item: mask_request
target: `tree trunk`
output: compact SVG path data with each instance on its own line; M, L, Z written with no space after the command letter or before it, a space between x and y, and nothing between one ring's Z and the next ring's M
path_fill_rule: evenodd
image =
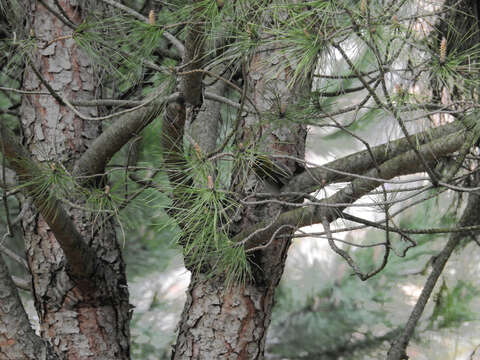
M283 273L287 251L292 239L287 237L266 237L263 242L266 246L251 253L250 260L253 277L244 284L225 285L225 280L197 273L193 275L187 294L187 300L180 320L178 337L172 359L263 359L267 332L271 319L275 290ZM294 66L289 68L285 65L293 62L278 50L274 50L270 48L257 51L246 65L249 70L243 85L247 87L247 97L253 101L259 113L277 115L277 121L263 121L257 112L250 112L242 117L237 143L252 144L262 154L284 155L304 159L306 132L305 126L286 121L283 127L281 123L289 105L295 103L302 88L298 83L291 86ZM262 220L274 219L279 212L286 209L277 203L264 205L248 205L243 208L240 220L235 223L232 237L236 234L249 229ZM232 183L237 183L235 191L242 196L256 192L279 192L282 184L274 178L267 177L262 180L257 172L251 171L248 175L248 180L238 181L233 174ZM286 173L293 174L299 170L297 162L287 158L270 158L279 168L284 169ZM289 226L274 235L284 235L293 233L293 227ZM303 89L310 90L308 82L303 84ZM254 196L248 200L256 201ZM200 144L206 142L200 138ZM194 122L203 120L199 117Z
M125 267L117 241L113 222L105 215L96 216L67 204L82 203L82 195L75 190L75 185L70 183L72 194L65 206L82 237L98 255L99 261L94 276L93 286L87 286L70 275L64 253L49 227L35 208L30 208L23 222L28 263L32 276L35 305L39 317L41 336L51 342L55 351L61 358L76 359L129 359L129 330L130 310L128 289L126 284ZM86 55L76 45L74 40L64 35L70 35L73 31L37 1L29 1L31 34L35 36L38 49L32 57L32 64L27 66L24 76L24 86L25 90L48 91L35 71L33 66L58 94L69 100L89 100L94 98L95 81L92 67ZM83 120L51 96L27 95L22 102L22 123L25 145L36 160L42 163L55 173L65 171L71 172L75 162L88 147L89 142L100 133L99 122ZM82 23L82 9L77 1L57 1L73 23ZM95 116L98 111L94 108L79 108L84 115ZM45 1L53 9L57 7L54 1ZM61 199L61 190L55 194Z
M221 279L211 279L200 275L192 278L187 294L187 301L182 316L175 352L173 359L261 359L263 356L267 329L270 322L275 285L265 286L259 286L255 284L249 284L227 288Z

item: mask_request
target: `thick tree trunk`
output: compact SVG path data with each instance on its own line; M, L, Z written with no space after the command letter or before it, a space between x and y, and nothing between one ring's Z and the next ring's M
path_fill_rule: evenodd
M172 359L261 359L263 356L267 329L270 322L275 285L263 286L252 284L227 288L221 279L213 279L204 277L200 275L193 278L188 290L187 300L182 317L175 353Z
M272 238L268 237L262 242L269 245L250 254L251 266L253 278L245 284L226 286L223 279L210 277L203 274L194 274L188 290L187 301L180 321L178 338L172 359L263 359L267 330L270 323L275 290L283 273L287 252L291 239L283 237ZM284 155L304 159L306 128L283 119L289 105L295 103L301 90L299 85L289 86L293 75L285 65L292 62L279 52L270 48L261 50L249 60L247 78L243 80L247 87L247 95L255 104L256 110L263 114L277 114L278 121L263 121L255 111L243 116L237 140L244 144L251 144L262 154ZM233 231L235 234L249 229L260 221L274 218L283 208L277 204L249 205L243 209L241 219L235 223ZM235 191L243 196L255 192L279 192L281 184L268 177L262 180L252 170L248 180L238 181L233 177L232 182L237 184ZM293 174L297 172L299 164L295 161L285 158L270 158L288 173ZM292 233L292 226L275 235ZM303 88L309 90L309 85L304 83ZM255 201L255 196L248 199ZM202 119L197 117L196 122Z
M129 359L129 329L130 311L128 289L126 284L125 267L117 241L113 223L101 216L95 217L82 210L65 206L78 230L100 259L92 282L93 286L88 286L70 276L65 256L49 227L34 207L30 209L23 222L28 262L32 274L34 299L40 322L41 336L51 342L55 351L61 358L76 359ZM72 170L75 162L87 148L90 141L99 135L99 122L87 122L78 117L69 109L61 104L51 96L29 95L22 101L22 123L24 135L24 144L36 160L42 162L52 170ZM87 100L94 98L95 83L92 67L84 53L76 45L74 40L64 35L70 35L73 31L39 3L30 0L30 24L38 49L32 57L33 65L54 90L66 99ZM82 20L82 10L77 1L57 1L70 19L78 25ZM24 75L25 90L48 91L30 65ZM71 202L82 202L81 196L72 189ZM96 116L96 108L79 109L86 115ZM45 1L53 9L57 7L54 1Z

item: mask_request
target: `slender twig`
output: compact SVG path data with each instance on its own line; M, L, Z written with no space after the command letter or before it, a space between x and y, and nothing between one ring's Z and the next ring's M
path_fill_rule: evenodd
M343 75L335 75L319 74L315 74L312 76L317 77L329 79L356 79L359 77L355 74ZM368 72L360 72L360 75L363 76L368 76L379 71L379 69L375 69Z
M346 260L347 264L351 267L356 275L362 280L366 280L366 275L362 273L358 266L348 253L342 249L338 248L335 243L332 236L330 229L330 225L328 220L325 216L322 220L323 227L328 239L329 244L332 250Z
M64 17L56 11L49 6L44 0L39 0L39 1L47 10L61 21L67 26L72 29L75 30L76 26L72 23L68 17Z
M428 174L432 182L436 187L438 184L438 177L428 165L423 155L419 152L410 135L405 125L403 120L394 106L386 91L385 95L387 99L387 104L384 104L380 99L376 93L370 86L366 80L362 77L360 75L358 70L349 57L343 49L339 44L334 43L333 45L340 53L351 69L355 74L358 74L358 78L369 92L376 103L379 107L386 109L392 113L394 117L397 121L403 133L411 148L415 153L423 165L425 170Z
M204 96L206 99L215 101L223 103L237 109L241 109L241 104L224 97L213 93L208 92L204 92Z
M138 106L144 104L145 101L137 100L131 100L109 99L95 99L93 100L70 100L71 105L80 106L86 107L89 106L95 107L96 106ZM225 97L208 92L204 92L204 98L210 100L220 102L240 110L241 105L238 103ZM40 93L43 95L49 95L49 93Z
M273 241L277 236L279 232L287 228L288 228L294 231L296 228L295 226L289 225L282 225L274 232L268 241L268 242L263 245L260 245L247 250L246 249L246 253L248 253L264 249L271 245L271 244Z
M406 349L417 324L432 293L436 283L442 273L445 266L449 258L464 236L460 233L455 233L450 238L445 246L440 253L432 258L432 270L413 309L402 333L392 344L387 355L387 360L400 360L408 358L406 354ZM477 194L470 194L467 206L460 221L460 225L464 226L478 223L478 215L480 211L480 202Z
M322 218L326 216L330 222L336 220L339 216L339 211L343 211L348 206L336 208L308 207L286 210L266 233L270 235L280 226L286 224L302 226L308 226L322 221ZM384 161L380 167L382 175L386 178L391 178L423 171L422 164L415 160L416 156L413 149ZM380 184L376 181L356 179L347 186L333 195L321 201L328 203L353 203L357 200L376 188ZM420 146L419 149L432 164L440 156L446 155L459 149L463 143L464 135L453 134ZM265 226L265 221L261 221L251 228L236 235L233 240L242 239L250 235L256 230ZM263 236L253 236L245 245L246 249L259 245L263 239ZM367 171L367 176L377 172L377 169Z
M135 111L153 102L160 96L160 92L155 92L150 98L146 100L139 105L119 112L104 116L96 117L91 117L84 115L77 110L69 101L53 89L43 77L37 68L35 66L30 56L29 58L30 66L34 72L37 77L47 89L50 94L61 104L66 106L80 118L87 121L101 121L117 117L124 114Z
M419 195L428 190L432 188L431 184L430 186L424 187L420 190L406 196L400 199L394 200L386 200L381 202L361 203L335 203L333 202L325 203L320 200L316 198L310 198L310 201L302 203L297 203L289 201L281 200L274 198L275 199L255 200L251 201L239 200L240 203L244 205L259 205L272 203L286 206L296 208L300 208L310 206L316 206L320 207L333 208L345 206L352 207L363 207L382 206L386 206L404 202L414 197ZM255 196L255 193L247 195L249 197ZM301 197L307 198L306 193Z
M0 88L1 91L5 91L17 93L21 94L38 95L52 95L48 92L42 91L29 91L12 88L6 87L0 87Z
M391 250L389 240L388 240L383 244L385 248L384 256L381 264L377 268L372 271L368 273L362 273L358 266L350 255L345 251L337 247L331 233L330 229L330 225L328 220L325 216L322 220L322 224L328 239L329 244L332 250L339 255L345 259L350 266L354 271L357 276L363 281L367 280L377 274L384 269L388 261L389 255Z
M365 85L359 85L359 86L351 88L343 89L340 90L327 92L315 90L315 95L317 95L321 97L338 97L338 96L352 93L360 91L365 89ZM378 80L378 76L368 81L367 83L370 84Z
M66 106L82 119L88 121L101 121L117 117L124 114L135 111L150 104L161 95L158 93L151 96L144 101L128 101L112 99L106 100L99 100L81 101L75 102L82 106L116 105L139 104L134 107L101 117L91 117L84 115L77 110L70 101L63 97L52 88L46 81L37 69L34 66L32 61L30 65L41 82L47 87L48 93L42 92L33 92L31 91L27 92L9 88L0 88L24 94L35 94L46 95L50 94L62 104ZM234 102L226 98L210 93L205 93L205 97L209 99L227 104L236 108L240 108L240 104ZM172 98L170 95L168 99Z
M275 223L279 217L281 213L281 211L279 211L272 221L271 221L265 226L256 230L245 238L235 244L235 246L242 246L248 242L249 240L258 235L270 229Z
M46 43L43 47L43 48L47 48L48 47L52 44L59 41L68 39L73 37L73 34L68 34L70 35L65 35L57 37Z
M104 2L123 11L136 18L144 22L148 22L149 19L131 8L124 5L118 2L111 0L101 0ZM175 36L168 32L165 29L162 33L165 38L170 41L173 46L177 49L181 57L183 57L185 50L184 46Z
M437 190L437 192L428 196L424 197L405 206L390 214L392 219L393 218L409 209L414 206L422 203L439 195L447 189L443 189L441 190ZM364 229L370 226L375 227L385 222L385 220L381 220L377 222L372 224L366 220L358 218L358 223L365 223L365 225L344 227L337 229L331 230L332 233L344 232L357 230ZM452 229L448 228L443 229L439 228L433 229L405 229L396 227L403 233L406 234L424 234L425 230L428 233L447 233L456 232ZM312 232L304 234L297 234L296 237L320 236L325 235L325 232ZM459 232L473 230L468 228L457 228Z

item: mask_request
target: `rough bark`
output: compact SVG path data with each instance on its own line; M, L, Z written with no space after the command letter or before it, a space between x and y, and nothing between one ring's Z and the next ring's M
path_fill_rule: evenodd
M253 278L245 284L233 284L227 288L223 279L209 277L198 273L193 276L188 291L188 298L180 321L178 338L172 359L264 359L265 341L274 302L275 289L282 275L290 239L273 239L268 248L255 252L251 258L252 262ZM273 113L281 117L285 107L295 102L300 87L287 85L291 79L291 74L285 69L279 70L282 65L290 60L273 50L263 49L252 57L247 65L249 69L247 77L244 81L247 87L247 96L252 99L260 113ZM306 134L305 126L288 123L283 126L262 121L256 114L247 114L242 119L241 132L237 137L239 142L249 143L254 142L254 146L269 154L280 154L303 158ZM245 207L241 215L241 220L234 227L234 232L249 229L261 219L274 217L281 209L277 204ZM247 176L252 187L246 188L246 182L232 179L237 191L243 194L254 191L278 191L280 186L260 179L252 170ZM296 172L298 164L291 160L281 160L281 166L292 174ZM212 142L201 138L203 144ZM281 234L289 233L291 228ZM202 120L200 115L195 121Z
M249 284L227 288L222 279L212 279L200 275L192 278L187 294L187 299L183 313L173 359L261 359L263 355L266 333L270 320L273 303L274 287Z
M88 286L70 275L68 261L52 230L35 208L30 208L23 222L28 263L32 274L34 300L40 323L40 331L42 338L49 340L59 358L75 359L129 359L129 326L130 310L124 265L112 222L104 220L101 216L94 221L91 215L75 208L65 208L85 242L97 256L96 267ZM24 143L36 161L47 163L53 168L60 166L71 172L75 162L87 149L91 141L99 135L100 130L98 122L85 122L50 96L28 95L22 102L22 125L24 133ZM59 38L71 33L71 29L54 16L39 3L31 0L28 4L31 16L30 22L39 50L33 55L34 65L45 80L49 82L53 89L67 98L80 101L94 98L95 83L92 68L87 57L70 38ZM77 1L58 1L71 20L79 24L82 20L82 10ZM27 68L24 77L25 90L46 90L31 68ZM97 114L96 109L91 107L80 111L93 117ZM82 202L81 197L68 199L73 202ZM47 1L48 6L55 7L54 1Z
M3 154L8 160L10 165L15 171L23 185L22 189L25 195L32 197L32 202L40 213L53 232L67 258L70 274L88 285L90 276L95 272L96 260L95 254L91 248L85 243L82 236L78 231L74 223L58 199L53 195L47 191L39 191L39 186L35 182L35 178L42 177L42 171L38 164L32 160L23 148L13 140L13 136L7 130L4 126L0 126L0 148Z
M220 105L219 101L209 100L205 97L195 121L191 125L191 130L192 136L200 147L201 150L205 155L211 153L216 150L220 124ZM210 94L223 96L227 86L225 82L217 79L215 83L207 88ZM228 77L230 73L228 71L222 74L224 77Z
M187 107L191 106L196 107L200 105L202 101L202 82L203 74L197 70L201 70L204 55L203 51L205 38L203 20L199 14L202 10L199 4L200 0L192 0L191 4L196 7L192 14L191 24L189 24L185 41L185 50L183 58L184 70L183 84L182 87Z
M6 265L0 253L0 352L0 358L5 360L16 359L34 359L39 360L52 359L57 359L49 344L36 335L30 324L17 290L10 276Z

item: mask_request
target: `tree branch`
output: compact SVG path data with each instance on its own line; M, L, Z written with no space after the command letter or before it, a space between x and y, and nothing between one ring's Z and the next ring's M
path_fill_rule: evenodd
M381 179L375 180L359 178L354 180L344 188L321 202L325 204L334 203L343 203L346 205L335 207L321 206L305 207L284 212L274 224L266 231L261 234L250 239L245 245L246 250L261 244L273 234L280 226L289 225L300 227L320 223L324 217L330 222L334 221L341 216L341 212L350 204L354 202L381 185ZM383 179L390 179L398 176L416 173L423 171L423 165L417 160L415 151L410 150L393 158L392 153L379 167L380 173ZM449 154L459 149L465 141L465 133L454 133L421 146L416 150L421 152L424 157L430 164L434 164L438 158ZM261 222L254 227L237 235L233 239L234 243L241 241L259 228L265 227L266 222ZM364 175L372 177L378 177L378 169L371 169Z
M12 280L17 288L27 291L31 291L32 289L32 282L31 278L28 278L26 279L15 276L11 276Z
M101 0L104 2L114 7L123 11L136 18L140 20L148 23L149 19L141 14L137 12L133 9L126 6L118 2L111 0ZM179 52L182 58L185 52L185 49L182 43L174 36L167 31L165 29L162 34Z
M25 269L29 269L27 261L21 256L7 247L1 243L0 244L0 253L3 253L9 257L13 260L22 265Z
M282 188L282 192L303 192L308 193L331 183L341 181L346 181L348 177L328 170L328 169L346 171L351 173L360 174L374 167L374 163L368 149L331 162L324 166L309 168L300 174L294 177ZM371 148L377 164L381 164L387 160L411 149L410 145L405 137L394 141ZM420 145L424 144L434 139L439 139L453 133L460 131L465 128L459 120L454 122L412 135L416 137L416 143Z
M432 266L432 271L428 277L421 294L411 313L404 329L398 338L392 344L387 355L387 360L398 360L407 359L406 350L411 337L435 286L450 256L465 235L461 233L453 233L445 246L439 254L433 257ZM480 208L480 200L478 195L471 193L468 198L468 202L460 221L460 226L472 226L479 224Z
M0 126L0 150L9 161L10 165L17 173L24 192L27 196L31 196L34 204L50 228L61 247L66 257L68 264L69 272L74 278L86 280L85 286L90 282L90 276L95 272L96 256L94 251L88 247L82 236L76 228L71 218L62 207L60 201L48 192L38 190L38 186L35 183L35 179L41 171L37 164L33 161L22 147L12 140L12 137L3 126Z
M165 104L173 102L180 98L179 93L175 93L170 96L155 100L150 107L142 108L135 112L126 114L121 117L114 123L107 128L101 135L97 137L79 159L75 165L74 172L75 176L89 177L103 173L105 166L114 154L122 148L132 137L136 135L160 114Z
M459 243L466 236L461 233L453 233L447 243L440 253L432 258L432 270L412 311L403 331L397 339L393 342L387 355L387 360L397 360L408 359L406 350L416 326L422 315L429 298L448 260ZM460 226L465 227L476 225L479 223L480 207L480 200L478 195L473 193L469 195L467 205L460 220Z
M182 90L187 104L195 106L200 105L202 100L202 79L203 73L194 70L202 69L204 44L204 25L200 20L197 11L192 11L192 23L188 28L185 43L185 50L182 65L183 69L182 73L184 73ZM196 3L200 0L192 0L192 3Z

